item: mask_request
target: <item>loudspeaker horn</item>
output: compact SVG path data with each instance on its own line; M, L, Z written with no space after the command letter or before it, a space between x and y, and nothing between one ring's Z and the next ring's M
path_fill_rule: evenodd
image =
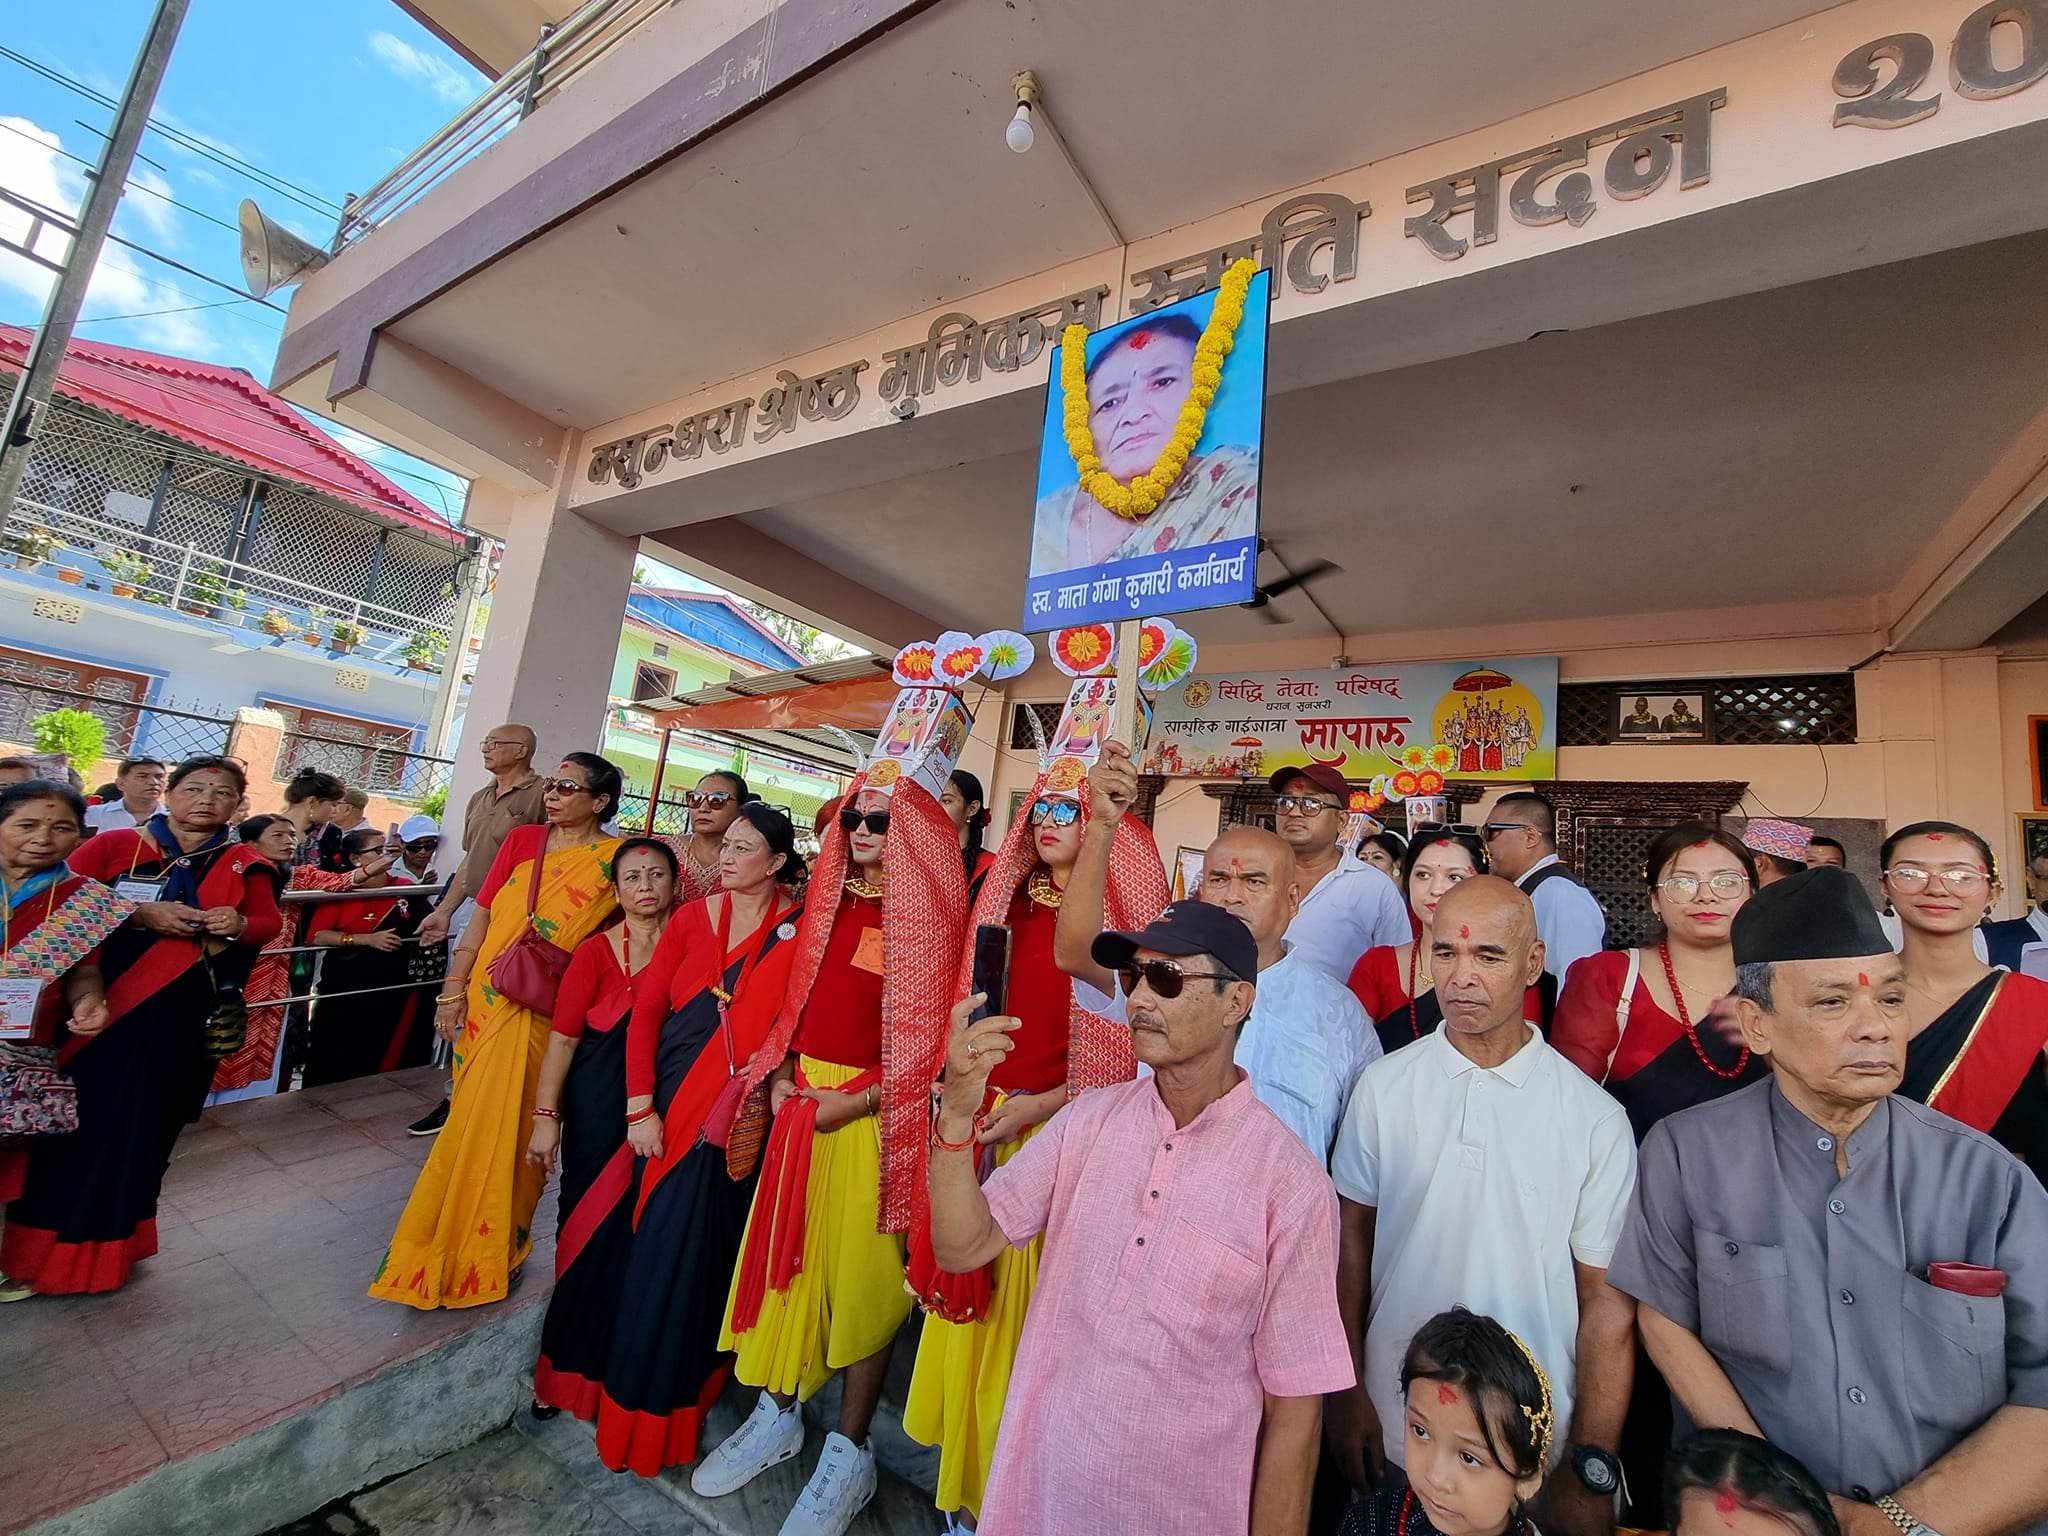
M252 200L241 201L238 218L241 238L240 255L246 284L252 295L260 299L297 282L328 264L329 254L267 218Z

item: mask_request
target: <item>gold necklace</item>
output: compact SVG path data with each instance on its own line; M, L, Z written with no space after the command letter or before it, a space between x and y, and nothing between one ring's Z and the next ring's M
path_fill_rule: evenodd
M859 899L879 900L883 894L883 887L879 884L871 882L857 876L848 876L844 883L845 890Z
M1062 906L1063 894L1054 881L1048 868L1042 865L1034 870L1027 883L1027 894L1034 903L1046 908L1056 910Z

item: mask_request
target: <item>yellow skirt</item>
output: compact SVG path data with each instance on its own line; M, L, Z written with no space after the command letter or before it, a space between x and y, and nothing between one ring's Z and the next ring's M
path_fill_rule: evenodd
M877 1233L881 1165L879 1119L866 1116L814 1138L805 1203L804 1266L784 1292L768 1291L755 1327L737 1336L733 1330L731 1292L719 1348L736 1352L734 1375L744 1384L809 1400L838 1371L889 1346L914 1305L905 1282L905 1248L899 1235ZM860 1070L802 1057L802 1073L813 1086L831 1089L860 1075ZM775 1213L762 1207L773 1193L765 1182L758 1186L747 1228L773 1219Z
M987 1316L968 1323L952 1323L927 1314L904 1414L904 1429L915 1440L942 1450L934 1503L942 1512L964 1509L979 1517L1011 1376L1039 1266L1043 1237L1021 1249L1005 1248L993 1262L993 1292ZM1017 1153L1041 1127L1034 1127L1017 1140L997 1149L999 1167Z

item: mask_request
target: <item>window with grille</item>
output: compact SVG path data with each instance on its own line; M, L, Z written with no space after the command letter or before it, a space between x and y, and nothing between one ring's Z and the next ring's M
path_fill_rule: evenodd
M664 699L674 695L677 674L673 669L654 665L648 662L638 662L635 669L632 698L635 703Z
M106 728L105 753L124 756L135 744L141 715L132 705L146 698L151 681L144 675L106 667L68 661L17 648L0 646L0 741L22 745L30 744L30 722L44 713L65 708L83 709L100 719Z
M293 706L266 699L261 702L284 717L287 726L281 738L275 772L278 779L287 781L296 773L309 769L331 773L350 786L388 793L398 793L404 786L412 739L409 730L375 721Z
M1035 753L1039 750L1039 737L1035 735L1025 712L1030 711L1036 714L1045 740L1050 742L1065 706L1063 701L1023 703L1014 706L1009 743L1010 749Z
M1691 680L1644 680L1559 686L1558 741L1560 746L1610 745L1616 694L1704 693L1708 698L1714 742L1721 745L1852 744L1857 740L1854 674L1845 672Z
M670 652L668 644L656 642L652 647L652 656L654 660L659 661L668 660Z

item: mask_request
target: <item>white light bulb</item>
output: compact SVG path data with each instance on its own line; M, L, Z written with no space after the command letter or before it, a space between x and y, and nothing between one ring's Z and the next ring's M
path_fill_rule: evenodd
M1020 101L1013 117L1006 127L1004 136L1007 146L1014 152L1021 154L1029 151L1033 146L1035 138L1030 105Z

